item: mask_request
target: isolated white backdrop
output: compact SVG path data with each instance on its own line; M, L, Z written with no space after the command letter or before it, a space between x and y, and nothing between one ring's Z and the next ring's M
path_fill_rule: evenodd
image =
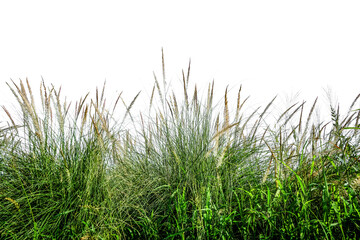
M223 91L227 85L236 89L242 84L245 95L251 95L251 102L264 104L277 94L284 98L300 92L298 99L313 101L317 95L324 99L325 89L332 88L342 107L347 107L360 91L360 1L354 1L205 1L174 1L168 0L136 1L72 1L41 1L37 0L27 1L0 1L0 105L11 105L10 92L4 83L12 79L16 82L27 77L34 88L38 87L43 76L47 84L52 83L56 86L62 86L64 95L76 99L101 86L106 78L109 93L124 91L124 98L130 101L137 92L142 90L142 98L135 107L141 109L148 100L153 83L153 70L161 77L161 48L164 47L167 79L177 84L181 77L181 70L186 68L190 57L192 62L191 81L204 90L209 82L215 79L215 89Z

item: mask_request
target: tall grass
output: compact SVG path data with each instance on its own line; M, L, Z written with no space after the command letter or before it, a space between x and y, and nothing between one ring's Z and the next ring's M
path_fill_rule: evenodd
M41 104L37 105L28 82L10 83L9 87L18 103L20 112L16 115L3 106L9 124L0 129L0 235L2 239L244 239L360 239L360 197L359 122L360 116L358 96L350 107L347 115L341 117L339 107L330 105L330 122L315 121L313 117L317 102L296 104L288 107L277 118L275 123L267 123L266 116L272 113L272 106L277 103L275 98L266 106L251 112L244 112L249 99L242 96L241 87L234 102L236 107L233 112L226 88L221 108L214 106L214 82L210 84L205 100L201 99L196 86L192 91L189 87L190 63L187 73L183 73L183 94L178 96L171 92L166 80L163 57L163 76L162 83L155 79L148 112L141 113L133 129L125 127L125 120L135 121L130 112L138 95L127 105L120 94L112 106L108 106L105 97L105 84L101 92L97 89L93 98L88 94L72 106L61 98L61 90L41 82L40 93ZM125 108L125 115L120 117L115 113L122 101Z

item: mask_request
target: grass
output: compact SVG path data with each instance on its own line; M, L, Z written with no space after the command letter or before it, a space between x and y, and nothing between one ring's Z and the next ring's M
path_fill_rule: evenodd
M41 83L40 92L41 105L37 105L28 82L10 83L9 87L18 102L20 112L12 113L5 107L7 125L0 129L0 239L281 239L360 239L360 151L358 95L345 116L341 116L338 106L330 105L330 120L326 122L313 120L317 100L308 107L307 103L294 104L283 111L271 125L266 122L275 99L266 106L247 113L244 109L249 99L243 97L239 88L235 112L229 110L228 90L224 94L222 106L213 106L214 83L210 84L205 100L200 99L196 86L192 91L189 87L190 63L187 73L183 73L183 93L180 97L165 90L170 88L166 82L163 58L163 79L162 84L155 78L148 114L142 113L136 118L130 113L138 95L127 105L120 94L113 105L108 106L105 97L105 85L91 100L89 94L82 98L72 106L61 98L61 90ZM125 115L119 120L116 114L122 101L125 108ZM126 121L134 123L131 127L127 127Z

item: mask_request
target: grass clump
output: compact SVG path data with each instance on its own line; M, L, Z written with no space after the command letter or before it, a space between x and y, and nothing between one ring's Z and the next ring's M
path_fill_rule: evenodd
M360 235L360 215L359 124L360 114L356 97L346 117L340 115L338 106L330 106L331 121L327 122L315 121L313 116L317 99L306 112L306 103L290 105L273 123L267 123L266 119L276 101L275 97L265 108L246 113L244 107L248 98L243 99L240 87L237 98L235 111L231 111L226 88L222 106L213 106L214 83L210 84L205 101L200 98L196 87L190 91L189 86L190 63L187 74L183 73L183 93L181 97L167 91L163 58L163 81L162 86L156 77L149 108L148 114L141 113L136 123L130 112L138 94L127 107L120 94L113 106L107 107L104 90L105 86L91 100L88 94L73 106L60 98L61 90L41 84L41 106L37 107L29 83L8 84L20 107L20 114L16 117L7 108L2 107L8 117L8 125L0 129L0 239L244 239L358 239ZM120 101L124 102L125 114L121 121L117 121L116 112ZM134 128L126 128L124 123L126 119L134 122Z

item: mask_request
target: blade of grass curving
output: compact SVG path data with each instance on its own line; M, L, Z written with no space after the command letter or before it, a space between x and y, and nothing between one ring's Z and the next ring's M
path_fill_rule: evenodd
M81 112L82 109L83 111L83 107L86 100L89 95L89 93L87 93L83 99L81 98L80 97L79 103L80 104L76 103L75 112L75 119L79 119L78 118Z
M188 109L189 104L188 99L187 88L187 84L185 78L184 71L182 71L183 81L183 87L184 91L185 103L186 108Z
M157 78L154 72L153 73L155 81L155 85L158 91L159 96L162 104L164 107L165 100L162 94Z
M260 108L261 107L259 107L255 109L246 120L242 126L241 129L240 136L243 136L244 134L245 128L250 120L252 119Z
M299 135L301 133L302 127L302 121L303 111L305 102L305 100L301 106L301 109L299 118L299 122L298 126L299 128L298 129Z
M12 127L18 126L15 124L15 122L12 117L8 110L7 110L5 106L2 106L2 107L6 114L9 118L12 124ZM17 129L17 127L15 128L18 133Z
M282 118L284 116L295 106L298 104L296 103L294 104L285 110L280 116L277 120L278 123Z
M164 53L163 48L161 49L162 53L162 68L163 82L164 90L166 85L167 85L166 82L165 68Z
M303 103L296 108L286 119L283 125L285 125L291 120L295 113L297 113L299 109L302 109L305 103L304 101ZM299 124L301 124L301 117L300 120ZM302 116L302 113L301 114Z
M318 98L317 96L316 98L309 113L305 126L304 131L300 140L299 145L301 145L305 137L306 136L310 121L311 117L316 105Z
M112 112L114 114L116 107L121 96L123 92L122 90L118 95L118 96L115 102Z
M167 105L169 110L170 110L171 117L174 119L174 115L172 105L167 99L166 101Z
M348 111L348 115L352 110L353 112L353 108L355 104L360 97L360 94L358 94L351 104Z
M227 91L228 87L226 87L224 99L224 128L228 126L229 124L229 113L228 104Z
M102 102L106 99L104 99L104 94L106 86L106 81L105 79L103 86L101 95L100 102Z
M186 83L186 87L188 87L190 73L191 61L191 59L189 59L188 69L187 74Z
M80 130L80 136L83 136L83 132L86 122L88 114L89 108L88 104L86 104L85 107L82 112L82 120Z
M139 91L135 97L134 97L129 106L130 107L127 107L123 99L121 98L126 108L126 112L123 118L121 125L123 124L128 114L133 122L134 122L134 121L131 115L130 111L139 95L140 95L141 91Z
M252 135L250 139L253 141L255 137L255 135L259 126L260 126L261 120L262 120L264 115L265 115L267 111L273 103L277 97L276 95L267 105L263 111L260 115L258 121L255 122L251 131L252 133Z
M179 115L179 111L177 102L176 97L174 91L173 93L173 98L172 96L173 102L173 106L176 118L178 118Z
M226 132L230 129L239 124L239 122L238 122L236 123L235 123L225 126L220 130L217 129L217 131L211 139L212 142L215 138L216 138L220 136ZM217 124L218 127L218 118L216 122Z

